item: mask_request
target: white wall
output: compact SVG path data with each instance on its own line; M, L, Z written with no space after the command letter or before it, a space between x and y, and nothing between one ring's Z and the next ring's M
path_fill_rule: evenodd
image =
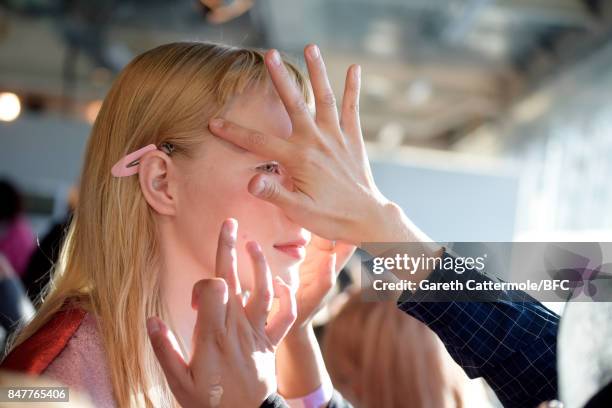
M7 176L26 187L52 188L71 184L77 181L81 168L82 156L91 127L87 123L68 120L62 117L50 116L28 115L19 117L15 122L0 122L0 176Z
M484 170L480 171L453 166L451 169L440 165L445 163L434 163L430 166L419 164L384 163L377 161L373 163L373 176L382 193L399 204L413 221L434 240L441 242L456 241L511 241L513 237L517 189L517 178L510 175L491 173Z

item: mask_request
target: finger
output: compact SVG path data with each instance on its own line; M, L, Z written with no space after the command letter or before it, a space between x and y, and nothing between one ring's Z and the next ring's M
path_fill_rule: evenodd
M315 99L316 113L316 120L319 125L324 124L331 127L338 127L338 117L336 101L335 97L329 82L324 62L319 49L315 44L310 44L305 48L304 52Z
M277 181L272 178L260 174L253 177L248 184L248 191L252 194L259 198L274 204L287 212L291 212L295 207L300 207L300 203L304 201L304 195L298 191L290 191Z
M225 281L220 278L214 278L200 280L194 285L192 293L192 308L197 311L197 318L193 336L193 344L203 343L209 341L217 342L219 337L226 334L226 318L228 298L228 287Z
M361 129L359 113L359 104L361 80L361 69L359 65L351 65L347 71L345 86L342 102L340 123L342 130L354 135L361 135Z
M225 280L230 294L239 295L241 291L240 285L237 274L237 258L235 245L238 225L236 219L228 218L223 223L220 231L216 256L216 276Z
M271 273L263 253L259 245L255 242L249 242L247 245L247 250L251 258L254 274L254 290L246 306L246 313L249 320L253 326L263 328L272 306L273 292L272 278Z
M294 152L296 148L287 140L280 137L269 134L265 134L251 129L245 128L230 121L225 120L221 118L214 118L209 123L209 130L215 135L242 148L260 156L273 159L285 164L295 156Z
M275 296L279 298L279 309L269 320L266 327L266 333L271 343L275 346L279 344L293 324L297 316L297 309L295 295L287 284L283 282L281 278L276 277L273 284Z
M337 273L344 267L356 250L356 246L346 242L338 241L334 250L336 254L336 267L335 269Z
M266 53L265 60L267 68L274 86L278 93L289 115L295 132L301 131L314 128L314 122L303 95L301 91L297 88L295 81L282 61L280 54L277 50L272 49Z
M189 368L177 347L176 339L173 339L173 335L161 319L154 317L150 317L147 321L147 329L150 341L155 354L165 375L169 385L175 396L180 400L182 395L187 394L191 385Z
M331 290L334 285L336 281L337 274L336 261L337 258L335 253L332 253L321 258L319 262L317 278L314 285L317 289L317 293L323 294L320 296L322 296Z

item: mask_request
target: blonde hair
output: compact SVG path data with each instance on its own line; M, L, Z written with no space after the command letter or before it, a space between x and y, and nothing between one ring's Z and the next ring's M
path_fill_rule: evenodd
M467 376L448 354L438 337L424 324L399 310L394 302L382 301L370 302L363 300L362 294L358 292L353 294L339 312L326 326L323 342L325 362L335 386L359 408L398 407L427 408L464 407L463 389L468 380Z
M124 155L148 144L172 143L175 148L172 155L187 158L204 139L209 119L221 112L231 99L268 79L263 51L198 42L180 42L159 46L136 57L118 76L103 103L94 125L87 145L80 185L79 202L67 233L53 277L38 311L32 321L19 332L13 343L13 348L33 334L71 299L75 299L79 306L94 313L98 318L108 361L114 395L119 406L173 406L175 402L152 350L146 332L146 318L155 314L169 321L161 296L158 272L159 252L152 211L141 192L137 177L113 178L110 171L113 164ZM306 79L294 65L284 61L307 101L310 97Z

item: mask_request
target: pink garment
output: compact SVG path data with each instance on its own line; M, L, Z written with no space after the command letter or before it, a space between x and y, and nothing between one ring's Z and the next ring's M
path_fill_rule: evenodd
M36 247L36 238L27 220L22 216L18 216L8 227L6 231L0 236L0 253L4 254L7 258L18 276L21 277L25 271L31 256Z
M116 408L117 404L114 398L106 356L102 341L99 334L96 317L92 313L87 313L79 327L60 354L52 362L42 374L66 385L72 389L87 393L96 407L109 408Z

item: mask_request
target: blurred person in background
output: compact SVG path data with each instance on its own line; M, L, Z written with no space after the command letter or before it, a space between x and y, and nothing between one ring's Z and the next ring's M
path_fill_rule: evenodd
M66 213L62 219L53 223L44 237L39 242L37 247L30 257L27 267L22 277L22 281L28 296L31 301L37 308L40 303L41 296L45 287L47 286L50 280L53 267L58 260L61 247L78 201L78 188L74 185L69 191L67 201L68 205L66 209Z
M26 295L23 287L12 266L9 261L4 255L0 254L0 356L2 356L6 339L19 325L27 322L34 315L34 309Z
M238 266L241 289L256 294L257 274L263 257L276 277L275 292L280 296L278 313L288 314L282 296L297 289L297 320L276 351L278 393L299 400L315 395L319 405L345 406L341 397L335 397L312 327L312 315L333 283L333 277L356 247L316 238L298 224L290 222L281 210L250 195L246 186L253 175L265 174L290 188L283 167L265 157L251 154L209 134L206 126L215 114L284 138L291 135L291 125L286 110L270 82L266 64L286 65L291 79L306 99L310 95L306 76L278 54L266 60L262 51L198 42L184 42L161 45L136 57L118 76L103 103L87 145L77 207L45 298L33 320L18 334L2 367L44 375L90 393L97 406L173 406L177 401L148 340L146 322L150 316L159 316L176 336L177 355L187 360L197 343L193 337L197 315L189 298L197 281L215 276L219 248L231 248ZM233 385L231 376L220 381L229 390ZM228 224L228 216L238 221Z
M13 184L6 180L0 180L0 253L5 255L18 277L21 277L24 273L30 257L36 246L36 241L34 232L23 214L23 203L21 195Z
M400 311L394 302L364 300L363 293L354 291L338 313L326 326L323 341L323 350L326 363L334 384L343 395L353 403L355 407L370 408L384 407L389 408L409 407L415 408L490 407L494 406L488 398L483 384L477 380L470 380L459 366L453 361L440 340L426 325Z
M560 398L566 408L591 408L612 407L612 348L610 340L612 335L612 302L569 302L566 308L560 325L558 350L559 356L559 378Z

